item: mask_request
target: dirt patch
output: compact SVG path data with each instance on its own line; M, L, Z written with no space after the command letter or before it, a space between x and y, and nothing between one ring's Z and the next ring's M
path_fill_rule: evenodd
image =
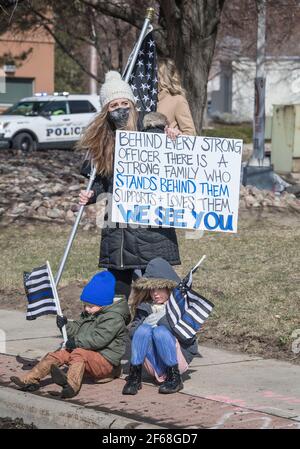
M85 284L84 282L75 282L60 288L58 290L62 311L69 318L74 319L78 317L81 312L82 307L82 303L80 300L80 296L83 288ZM22 291L17 290L11 291L8 294L5 290L1 289L0 290L1 303L0 308L5 309L22 311L26 313L27 302L25 295Z
M61 288L59 290L59 296L61 300L62 313L69 317L74 319L78 317L84 304L80 301L80 297L83 288L85 284L84 282L77 282Z
M300 363L300 354L296 355L291 352L290 348L281 348L279 347L277 338L274 338L266 336L259 336L255 337L251 336L231 336L224 338L215 332L213 328L207 326L199 336L199 349L201 354L201 343L209 347L223 349L230 351L247 353L252 356L257 356L266 359L275 359L282 360L299 365Z

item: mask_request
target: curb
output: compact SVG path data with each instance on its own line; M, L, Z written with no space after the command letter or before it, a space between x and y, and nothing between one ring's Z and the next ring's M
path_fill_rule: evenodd
M102 411L98 411L74 404L19 391L8 387L0 386L0 417L7 417L13 419L18 418L22 418L25 424L33 424L40 429L164 429L164 427L157 426L137 421L106 412Z

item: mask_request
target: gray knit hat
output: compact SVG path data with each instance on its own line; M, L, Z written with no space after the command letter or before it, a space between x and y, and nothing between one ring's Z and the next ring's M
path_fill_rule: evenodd
M102 108L107 104L113 100L121 98L125 98L131 101L135 104L135 101L133 93L128 83L122 80L121 75L116 71L110 71L106 74L104 83L100 89L100 104Z

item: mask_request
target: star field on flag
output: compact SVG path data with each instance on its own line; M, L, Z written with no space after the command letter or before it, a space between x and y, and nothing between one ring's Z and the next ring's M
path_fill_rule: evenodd
M131 87L135 98L137 111L144 113L156 111L158 90L157 62L155 42L153 38L153 33L149 32L145 37L139 51L137 59L131 75L129 81Z

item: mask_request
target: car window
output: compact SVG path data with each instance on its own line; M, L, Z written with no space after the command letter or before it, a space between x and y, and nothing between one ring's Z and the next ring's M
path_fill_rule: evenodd
M65 101L50 101L45 106L44 105L43 112L50 113L50 115L54 115L55 116L65 114L67 114L67 102Z
M85 113L89 113L96 112L96 109L89 101L85 100L69 100L70 113L72 114Z
M45 106L46 102L30 101L22 101L24 102L19 102L12 106L10 108L3 112L3 114L8 115L18 115L31 116L38 115L41 109Z

